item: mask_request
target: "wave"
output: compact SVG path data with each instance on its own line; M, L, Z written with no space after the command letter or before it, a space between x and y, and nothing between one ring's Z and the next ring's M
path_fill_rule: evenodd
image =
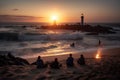
M33 34L21 34L19 37L20 40L26 41L30 41L33 40L31 41L40 40L51 40L49 41L54 40L80 40L84 37L83 36L80 32L71 32L73 33L69 33L57 34L42 34L38 35L37 33L37 35Z

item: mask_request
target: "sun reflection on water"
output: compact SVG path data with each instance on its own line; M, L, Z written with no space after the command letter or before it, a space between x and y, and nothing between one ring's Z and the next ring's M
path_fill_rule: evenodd
M97 53L95 57L96 59L100 59L101 58L101 54L102 50L101 48L98 48Z

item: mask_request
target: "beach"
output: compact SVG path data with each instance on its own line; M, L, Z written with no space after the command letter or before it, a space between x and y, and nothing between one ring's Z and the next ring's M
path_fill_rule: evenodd
M1 0L0 3L0 80L120 80L120 14L120 9L119 11L120 4L120 0Z
M66 58L70 55L66 54L68 55L59 56L61 55L56 56L42 57L45 63L47 61L51 62L52 61L57 57L59 61L62 65L63 66L59 69L52 69L48 66L47 68L39 69L36 68L36 65L26 65L22 66L12 65L8 66L0 67L0 80L119 80L120 70L120 56L119 51L120 53L120 48L111 48L113 49L108 49L102 50L101 54L102 52L101 58L97 59L95 57L96 51L86 52L83 54L85 58L86 64L87 65L79 65L77 64L77 60L81 54L82 53L78 53L74 54L73 53L74 61L75 66L71 68L67 68L65 62L66 64ZM35 58L33 59L26 59L31 63L33 62L37 59Z

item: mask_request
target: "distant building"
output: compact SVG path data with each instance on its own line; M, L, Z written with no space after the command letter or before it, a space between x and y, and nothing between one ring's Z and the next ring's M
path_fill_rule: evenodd
M84 26L84 16L85 15L81 14L81 26Z

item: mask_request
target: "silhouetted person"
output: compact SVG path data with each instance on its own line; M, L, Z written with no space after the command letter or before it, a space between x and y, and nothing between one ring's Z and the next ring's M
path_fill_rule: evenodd
M80 55L80 57L77 62L79 63L77 64L84 65L85 65L85 59L83 55Z
M101 41L99 39L99 47L101 45Z
M42 60L40 56L38 56L38 58L36 62L37 68L43 68L44 66L43 60Z
M73 43L69 45L72 47L75 47L75 43Z
M55 69L59 69L62 65L59 63L57 58L55 58L55 59L50 65L51 68Z
M66 61L67 68L68 67L73 67L74 65L73 60L74 62L74 57L73 59L72 54L70 54Z

